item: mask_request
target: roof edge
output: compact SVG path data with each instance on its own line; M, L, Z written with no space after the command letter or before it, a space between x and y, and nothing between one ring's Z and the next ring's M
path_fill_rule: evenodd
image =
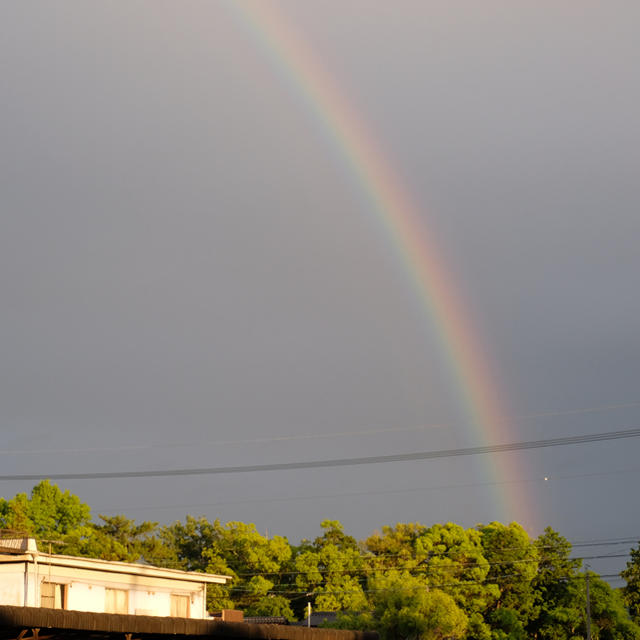
M225 584L232 576L158 567L153 565L106 560L102 559L35 552L21 553L0 553L0 563L23 562L43 562L55 566L60 566L89 569L114 573L134 574L151 577L180 579L184 581Z

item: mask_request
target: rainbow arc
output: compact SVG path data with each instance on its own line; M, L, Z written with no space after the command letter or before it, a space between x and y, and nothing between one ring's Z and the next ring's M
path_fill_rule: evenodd
M365 124L365 119L353 106L339 85L304 39L271 2L231 2L228 6L244 26L248 27L277 72L284 75L329 137L351 172L368 204L368 209L394 250L427 318L436 328L445 361L456 381L458 392L464 403L472 435L484 445L501 444L513 439L506 400L500 394L496 375L484 348L478 332L474 330L469 311L461 298L437 243L425 222L426 213L418 208L399 175L387 160L375 137ZM515 519L530 526L532 515L527 496L517 489L519 474L508 455L496 453L487 458L490 475L496 480L502 520Z

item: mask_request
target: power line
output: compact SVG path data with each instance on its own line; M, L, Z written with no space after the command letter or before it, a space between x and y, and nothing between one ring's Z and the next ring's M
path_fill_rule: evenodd
M98 447L47 449L0 449L0 455L22 455L104 453L112 453L130 451L144 451L158 449L168 449L233 445L244 445L274 443L287 441L325 439L337 437L354 437L392 433L419 431L450 428L448 424L424 424L420 425L391 427L375 429L363 429L352 431L344 431L328 432L317 434L289 434L266 437L228 440L161 443L132 444L113 447ZM562 410L557 410L534 412L514 416L515 421L536 418L589 414L640 406L640 402L629 403L611 404Z
M311 593L291 590L287 585L282 585L282 589L272 589L267 592L271 595L285 595L289 596L304 595L310 595L314 596L323 595L334 595L354 593L361 593L365 594L374 593L383 593L397 590L397 587L393 587L381 589L376 589L360 587L359 589L326 590L322 589ZM513 579L522 579L522 575L514 574L490 577L480 580L463 580L449 583L433 584L429 584L429 588L442 589L448 589L452 588L456 589L487 584L496 584L500 585L501 582ZM548 579L556 582L560 582L572 580L581 581L585 579L585 573L573 575L558 576ZM229 584L228 586L232 592L252 592L252 589L235 588ZM601 579L613 579L618 578L617 574L604 574L597 577Z
M602 405L592 407L568 409L564 410L555 410L549 411L533 412L516 416L515 420L522 419L544 417L549 417L575 415L601 412L619 409L636 407L640 406L640 402L633 402L629 403Z
M47 478L54 480L102 479L152 477L168 477L223 474L342 467L383 463L419 461L433 459L528 450L640 437L640 427L623 430L557 438L464 448L362 457L281 463L200 468L189 468L162 470L122 471L42 474L20 474L0 475L1 481L32 481Z
M54 450L44 449L0 450L0 455L19 455L56 454L102 453L159 449L168 449L230 445L243 445L272 443L301 440L327 439L337 437L355 437L388 433L408 432L438 429L443 429L448 426L444 424L425 424L421 425L398 427L392 427L377 429L363 429L354 431L332 432L317 434L278 435L267 437L211 441L199 441L156 444L136 444L111 447L67 448Z
M358 575L381 573L393 570L407 571L413 575L421 575L427 577L431 575L439 575L445 572L461 572L479 569L489 569L493 567L527 564L540 564L540 558L525 558L512 560L498 561L476 560L458 561L452 560L451 564L445 564L434 567L422 561L414 566L406 566L406 562L394 564L388 563L378 566L362 566L357 568L323 569L315 566L305 570L246 572L238 572L236 576L245 578L263 576L291 577L310 574ZM629 557L629 552L624 554L584 556L567 558L568 561L578 561L608 558L622 558ZM359 556L364 560L373 561L378 560L381 556ZM411 562L415 558L408 558L407 563ZM443 558L440 556L434 556L436 560Z
M495 486L510 484L537 483L546 483L545 477L541 476L532 478L485 482L475 482L448 484L442 484L419 487L410 487L402 489L373 489L357 491L343 491L339 493L325 494L314 494L280 497L259 497L240 500L223 500L215 502L185 504L133 505L114 507L95 507L94 511L102 513L132 510L155 510L209 508L229 505L256 504L339 498L374 495L388 495L429 491L473 488ZM606 476L640 472L640 467L636 468L574 474L551 475L550 479L554 481Z
M399 568L422 573L429 572L429 566L424 563L433 560L451 559L453 564L439 565L434 571L458 570L462 567L481 568L513 564L534 563L540 563L542 558L532 558L509 560L498 560L490 561L480 555L480 559L456 560L456 556L463 555L469 557L471 552L461 552L456 548L443 552L435 553L431 556L423 558L412 568L405 565L419 559L414 555L403 557L399 553L390 554L362 553L355 555L349 556L349 560L361 560L364 566L354 569L325 569L313 568L312 572L323 573L340 573L378 571L384 571ZM556 545L538 545L534 539L528 546L509 547L501 548L499 552L537 551L548 549L555 549ZM237 576L299 575L309 572L303 570L279 571L247 572L236 573ZM576 556L568 557L567 561L619 558L629 557L629 552L623 553ZM626 543L635 544L640 538L639 536L622 539L591 541L586 546L608 546ZM171 559L155 556L144 556L147 561L168 561L174 564L183 561L179 558ZM380 566L368 568L364 565L374 561L387 560ZM474 548L475 552L482 554L486 550L480 546ZM567 541L571 547L583 545L581 543L573 543ZM397 563L387 562L396 558Z
M615 538L603 540L587 541L579 541L571 543L572 548L579 547L604 546L608 546L624 544L636 544L640 539L640 537L631 537Z

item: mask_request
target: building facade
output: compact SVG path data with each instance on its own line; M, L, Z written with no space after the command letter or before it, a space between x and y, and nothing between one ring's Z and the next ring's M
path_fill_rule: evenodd
M0 539L0 605L39 607L100 613L109 613L201 619L207 618L206 603L206 584L225 584L229 577L225 576L160 568L147 565L43 553L38 550L35 540L26 538Z

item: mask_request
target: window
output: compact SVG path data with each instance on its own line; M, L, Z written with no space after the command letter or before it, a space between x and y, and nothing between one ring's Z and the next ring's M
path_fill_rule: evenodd
M171 594L170 601L171 599L171 617L176 617L189 618L189 607L190 599L188 595Z
M44 581L41 584L41 606L47 608L62 609L66 608L67 585Z
M128 594L127 590L107 588L105 590L105 613L128 614Z

